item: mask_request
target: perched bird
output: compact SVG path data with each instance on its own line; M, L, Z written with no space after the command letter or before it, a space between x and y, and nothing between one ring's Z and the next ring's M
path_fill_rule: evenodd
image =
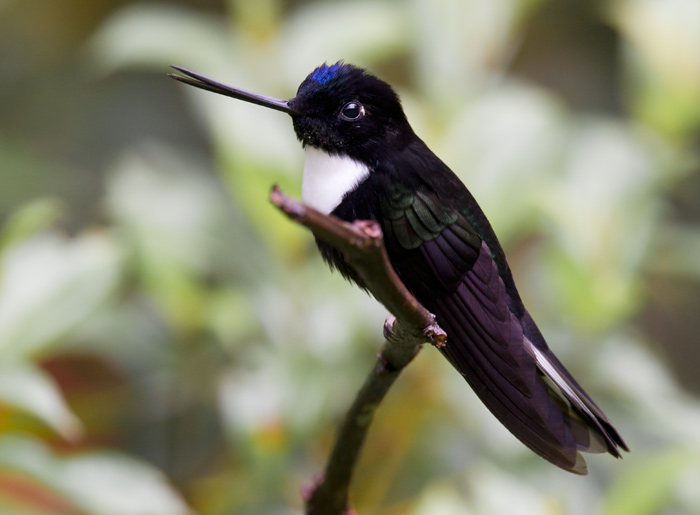
M503 250L487 218L463 183L415 134L392 87L360 68L340 62L318 67L301 83L294 99L281 100L230 87L183 68L173 67L184 75L170 74L174 79L199 88L288 113L306 153L301 194L304 202L320 211L347 220L376 220L381 225L389 258L399 277L425 308L432 312L449 337L440 351L463 376L490 411L525 445L553 464L576 474L586 474L587 466L579 451L621 456L620 449L629 450L609 420L554 355L521 300ZM319 240L318 245L326 261L347 278L362 286L361 280L339 252Z

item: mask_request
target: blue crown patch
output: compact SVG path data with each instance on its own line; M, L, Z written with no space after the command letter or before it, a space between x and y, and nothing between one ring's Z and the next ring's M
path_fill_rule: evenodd
M342 67L343 63L340 61L330 66L325 63L314 70L311 75L310 78L320 84L325 84L336 76L338 71Z

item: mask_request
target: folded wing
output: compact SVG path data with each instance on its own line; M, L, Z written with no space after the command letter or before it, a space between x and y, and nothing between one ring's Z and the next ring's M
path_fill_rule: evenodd
M447 345L440 350L468 382L487 407L513 434L534 451L557 466L578 474L586 474L586 464L579 452L608 452L617 457L626 446L609 421L550 351L529 315L505 284L492 248L479 235L479 227L469 216L441 203L425 191L409 192L397 190L382 205L383 225L389 253L402 280L424 305L436 315L438 322L448 335Z

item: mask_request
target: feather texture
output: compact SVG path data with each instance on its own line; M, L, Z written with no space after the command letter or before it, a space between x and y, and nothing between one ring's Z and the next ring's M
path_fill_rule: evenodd
M390 259L401 279L424 306L436 315L437 321L448 334L448 340L441 352L463 376L486 406L514 435L535 452L561 468L579 474L586 474L586 463L579 452L608 452L617 458L626 445L606 417L553 354L521 301L501 247L487 220L467 190L448 168L431 153L420 152L422 143L418 139L388 162L381 163L360 186L346 195L334 213L347 220L371 218L381 222ZM321 244L325 257L351 279L357 280L339 255Z

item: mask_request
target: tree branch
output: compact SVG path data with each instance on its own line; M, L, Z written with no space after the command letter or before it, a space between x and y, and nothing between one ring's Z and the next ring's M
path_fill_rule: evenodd
M384 328L385 343L374 366L352 404L341 427L323 476L306 494L307 515L339 515L351 513L348 508L348 490L353 470L375 410L401 371L415 356L424 342L440 347L445 344L446 335L434 320L434 316L419 303L401 282L388 259L380 226L376 221L345 222L332 215L326 215L285 195L275 185L271 194L271 202L294 221L310 229L317 237L338 249L361 278L371 294L393 314L386 320Z

